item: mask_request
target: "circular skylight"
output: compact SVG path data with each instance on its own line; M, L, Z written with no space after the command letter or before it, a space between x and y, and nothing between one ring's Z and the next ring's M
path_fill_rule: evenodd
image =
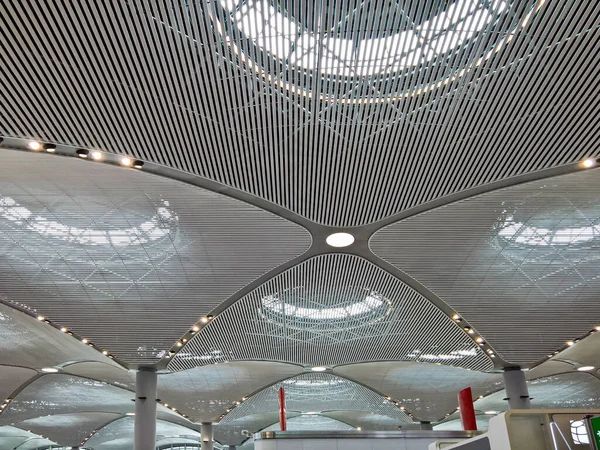
M261 299L262 306L261 311L264 317L273 322L284 324L289 328L305 329L317 332L337 331L341 329L349 329L373 323L385 317L391 310L391 302L379 294L368 289L349 286L339 290L340 292L328 290L324 292L307 291L301 287L269 295Z
M293 2L281 2L274 0L216 0L222 9L211 13L216 30L231 49L233 56L269 81L306 96L353 103L393 100L418 94L455 80L482 63L512 39L513 32L527 25L535 11L540 8L543 1L477 0L376 0L321 3L304 0Z

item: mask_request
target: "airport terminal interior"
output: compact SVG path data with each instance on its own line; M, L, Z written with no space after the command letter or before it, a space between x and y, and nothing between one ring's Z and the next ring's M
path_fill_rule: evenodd
M0 450L386 449L431 449L409 446L409 439L492 436L492 427L540 409L549 417L579 413L565 428L551 417L554 445L517 448L597 449L592 430L600 402L600 1L586 0L0 0Z

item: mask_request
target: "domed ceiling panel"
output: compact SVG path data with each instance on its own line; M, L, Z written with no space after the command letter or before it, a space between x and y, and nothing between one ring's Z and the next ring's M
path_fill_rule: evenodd
M135 409L134 399L135 393L103 382L62 374L51 374L40 377L20 392L0 414L0 425L15 423L44 416L62 414L76 415L83 412L115 413L120 414L133 413ZM162 405L158 405L157 415L161 418L168 417L170 421L186 424L191 423Z
M327 413L323 413L324 416L334 419L349 425L355 428L360 428L366 431L397 431L408 426L405 422L386 416L365 411L328 411Z
M399 421L407 423L412 422L404 412L380 395L362 385L330 373L319 373L309 372L283 381L262 390L249 398L231 411L220 423L227 424L235 420L249 415L274 411L278 411L278 396L280 386L284 388L286 400L286 409L291 412L312 413L334 410L357 411L370 411L393 418Z
M346 431L355 430L355 428L348 424L332 418L319 415L301 415L301 416L290 418L287 422L287 431ZM281 431L279 423L275 423L261 431Z
M164 402L176 406L178 411L189 416L193 422L207 422L214 421L238 400L272 383L296 375L303 370L297 366L271 362L245 361L199 367L180 372L168 374L162 374L158 376L158 395Z
M391 275L360 257L345 254L328 254L312 258L275 277L239 300L214 319L188 342L169 363L169 369L178 370L229 360L268 359L310 365L330 365L373 360L416 360L464 366L479 370L491 369L494 365L476 343L453 321L425 298ZM436 330L435 336L423 331Z
M586 409L595 410L600 408L600 380L590 374L578 372L572 372L538 379L527 382L532 408L537 409ZM474 402L475 409L479 411L506 411L508 407L505 390L503 389Z
M68 374L105 382L133 391L135 390L135 383L136 373L132 370L128 370L118 367L95 362L82 362L69 365L62 368L62 372Z
M55 444L51 441L47 441L42 442L43 438L40 437L33 433L28 432L24 430L10 426L0 426L0 442L8 449L21 448L19 447L24 441L31 440L41 445L39 446Z
M77 446L93 431L98 429L112 421L121 418L121 414L93 412L93 413L60 414L41 417L26 420L15 424L15 426L35 433L48 438L64 446Z
M113 367L118 367L112 360L101 353L46 323L0 302L0 361L4 364L28 367L38 369L60 365L72 361L99 361ZM5 285L0 284L2 292L6 293L20 283L14 278L9 282L5 280ZM7 255L1 254L0 261ZM7 274L0 273L0 279ZM0 242L3 236L0 231Z
M311 237L303 228L248 204L211 192L168 179L121 168L53 156L11 151L0 151L0 160L4 175L0 184L0 289L9 300L26 304L53 321L68 328L129 363L153 362L165 355L174 343L199 319L235 292L265 273L300 254L310 246ZM280 240L285 238L286 246L280 245Z
M279 421L279 414L278 411L268 412L247 415L231 421L218 423L213 426L215 440L224 445L239 445L249 439L252 440L253 434ZM287 411L286 416L288 420L300 414Z
M597 299L600 286L600 209L596 193L600 190L600 170L591 170L523 184L481 195L426 212L391 225L375 233L370 242L373 252L420 282L463 315L507 362L525 364L535 362L563 345L567 341L587 333L597 325L600 311Z
M134 419L129 417L125 417L109 424L97 432L86 442L85 447L95 449L129 449L133 448L134 431ZM156 429L156 438L157 442L166 438L179 436L185 439L190 437L199 443L200 438L200 433L192 429L176 424L162 420L157 420Z
M459 0L444 2L420 1L312 2L236 1L151 3L97 3L74 8L65 0L46 5L0 4L0 25L5 32L0 62L2 117L0 135L28 137L125 154L201 176L261 197L315 221L332 226L358 226L471 187L575 161L599 152L591 136L598 135L600 105L595 101L596 68L600 63L600 46L597 37L600 19L593 3L503 0L494 2Z
M14 391L33 377L37 375L36 371L27 368L8 366L0 365L0 402L7 398L11 398L13 391Z
M475 397L493 392L502 387L502 376L498 374L487 374L454 367L448 367L431 364L426 364L382 361L382 362L359 364L337 367L334 372L374 388L397 401L413 414L417 420L426 421L438 421L444 418L444 414L453 412L458 405L457 395L459 391L467 387L471 387Z

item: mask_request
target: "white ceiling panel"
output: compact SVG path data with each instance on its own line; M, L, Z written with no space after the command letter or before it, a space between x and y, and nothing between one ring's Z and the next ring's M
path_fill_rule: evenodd
M565 342L587 333L597 325L600 311L596 295L600 288L600 210L596 193L600 190L600 170L590 170L522 184L480 195L423 213L388 226L374 234L370 241L372 251L433 291L467 320L508 363L530 364L564 346Z
M0 159L4 174L0 183L0 287L6 299L26 304L54 322L69 329L128 363L154 362L167 354L172 345L202 317L238 290L270 270L302 253L311 243L310 235L301 227L248 204L189 185L137 171L53 156L1 150ZM279 240L284 238L287 245L281 246Z

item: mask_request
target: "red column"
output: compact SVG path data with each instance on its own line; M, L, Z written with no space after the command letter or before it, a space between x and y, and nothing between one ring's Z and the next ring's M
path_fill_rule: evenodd
M286 419L285 393L283 387L279 387L279 418L281 431L286 431L287 428Z
M464 430L469 431L477 431L477 428L471 388L469 387L462 390L458 393L458 399L459 403L461 420L462 424Z

